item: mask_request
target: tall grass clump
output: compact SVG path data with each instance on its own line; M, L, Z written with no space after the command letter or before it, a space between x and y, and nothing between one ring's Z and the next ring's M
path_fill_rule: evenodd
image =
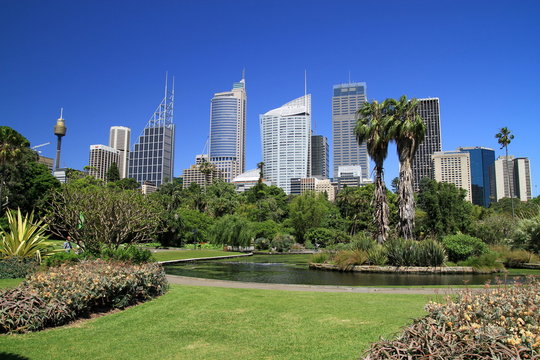
M311 257L310 262L314 263L318 263L320 264L325 263L328 259L329 261L329 254L325 252L318 252L320 253L313 254Z
M437 241L432 239L427 239L418 243L419 248L418 251L418 257L417 262L419 266L435 267L443 265L447 259L447 255L444 246Z
M417 241L413 240L407 240L399 238L394 238L385 243L387 251L388 261L389 264L395 266L416 266L418 262L419 254L420 249Z
M503 263L505 267L510 268L518 268L523 267L524 264L529 263L538 262L539 259L538 256L533 253L526 250L520 249L512 249L506 246L492 246L491 250L499 254L500 259Z
M368 259L368 256L366 252L361 250L344 250L346 251L341 251L335 254L333 258L333 262L337 265L339 269L344 270L351 270L354 266L358 265L362 265L366 263Z

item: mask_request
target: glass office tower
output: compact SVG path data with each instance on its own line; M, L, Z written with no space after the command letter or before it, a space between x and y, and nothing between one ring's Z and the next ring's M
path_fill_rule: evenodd
M434 179L434 170L432 156L435 152L439 152L442 150L441 135L439 98L427 98L423 99L418 99L418 113L422 118L426 125L426 131L424 141L420 144L414 157L412 166L413 176L413 189L418 192L420 181L425 177Z
M337 176L339 166L360 166L363 180L369 178L370 172L370 161L368 156L366 142L359 146L354 133L357 117L356 113L363 103L367 101L367 88L364 82L333 85L332 110L333 144L333 177Z
M174 98L174 80L172 90L168 92L167 84L165 88L165 97L156 110L139 137L131 152L129 162L129 177L134 179L142 185L147 182L151 183L158 186L165 182L173 182L174 160L175 126L173 122Z
M463 152L468 152L470 156L470 170L471 176L472 198L473 204L485 207L489 207L493 195L491 191L491 182L490 167L495 163L495 153L493 149L481 147L460 147L459 150Z
M214 164L221 171L223 178L226 182L230 182L237 176L241 174L245 171L245 143L246 121L246 113L247 97L245 89L245 78L240 81L233 84L233 89L228 92L216 93L211 101L210 122L209 151L210 162Z

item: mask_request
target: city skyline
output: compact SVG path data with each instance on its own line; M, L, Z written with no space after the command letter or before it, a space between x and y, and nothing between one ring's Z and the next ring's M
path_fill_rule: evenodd
M509 146L509 155L530 158L533 196L537 196L540 179L540 155L535 147L540 124L537 120L538 106L534 94L540 93L540 82L537 66L540 50L532 44L540 30L536 17L540 4L530 1L515 3L507 1L475 2L463 8L444 1L425 7L425 2L347 2L345 6L314 1L287 3L287 12L282 11L283 2L262 5L243 2L232 4L213 3L211 13L205 3L187 2L173 4L157 1L152 7L132 6L127 13L120 4L97 2L72 5L62 1L47 2L7 2L0 27L6 56L1 58L0 106L4 125L11 126L29 139L33 146L48 142L52 144L40 148L43 156L54 157L56 140L51 129L62 106L68 131L62 142L61 165L81 169L88 164L88 149L91 144L107 143L106 133L111 125L131 127L134 136L140 133L153 108L161 99L163 75L167 70L177 76L176 121L178 127L174 177L190 165L195 154L201 153L209 133L209 99L216 93L228 88L245 67L250 95L246 121L246 170L254 168L261 159L258 116L276 104L282 104L304 92L304 69L308 75L308 90L312 95L312 115L314 134L327 135L331 148L331 98L333 84L360 81L369 84L368 101L396 98L404 94L411 98L439 97L440 101L443 150L472 146L494 147L497 156L503 155L493 135L506 125L516 137ZM385 166L385 179L388 185L398 173L398 161L392 144ZM343 21L344 8L361 15L353 21ZM392 49L381 45L384 39L400 37L408 40L392 42ZM261 23L250 11L264 12L267 22ZM218 39L213 35L226 28L229 35ZM276 46L284 53L295 53L290 57L277 56ZM157 57L154 49L168 49ZM163 27L152 26L158 17ZM365 41L366 33L373 41Z

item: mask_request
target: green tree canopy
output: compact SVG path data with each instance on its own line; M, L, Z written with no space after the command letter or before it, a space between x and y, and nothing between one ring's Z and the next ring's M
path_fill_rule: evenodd
M115 182L120 180L120 175L119 170L117 164L113 162L110 166L108 170L107 169L106 178L107 182Z
M329 212L329 203L323 194L319 194L312 192L305 192L305 193L294 198L291 202L289 208L289 221L294 230L294 235L299 243L304 243L304 239L306 232L313 228L316 228L321 226Z
M473 205L465 200L466 194L465 190L448 183L441 183L427 178L423 178L420 183L420 188L417 201L419 208L424 211L427 215L424 219L419 230L434 235L441 235L454 234L460 231L465 233L469 230L473 217L472 213L473 209Z

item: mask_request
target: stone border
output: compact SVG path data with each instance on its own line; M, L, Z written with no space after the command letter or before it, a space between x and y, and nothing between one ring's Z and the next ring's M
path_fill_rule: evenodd
M504 272L498 269L486 270L479 270L472 267L457 266L445 267L407 267L385 266L374 266L370 265L354 266L346 270L341 269L336 265L331 264L309 263L309 269L336 271L345 271L371 273L403 273L426 274L471 274L475 273L480 274L484 274Z
M191 262L207 260L213 260L224 259L242 257L251 256L254 254L252 253L247 253L249 254L231 255L225 256L205 257L198 258L182 259L175 260L161 261L157 263L164 265L167 264L176 263L187 262Z

